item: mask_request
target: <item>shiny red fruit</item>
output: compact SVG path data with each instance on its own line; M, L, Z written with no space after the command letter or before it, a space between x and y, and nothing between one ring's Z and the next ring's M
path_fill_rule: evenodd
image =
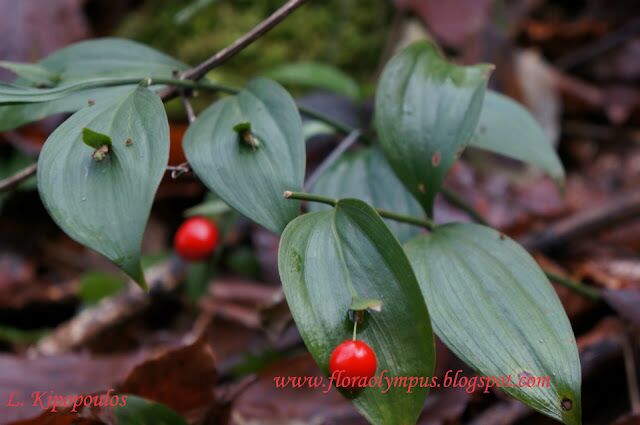
M363 341L355 340L346 340L335 348L331 355L329 367L331 374L338 373L338 371L344 371L341 377L356 378L361 378L363 377L370 378L375 375L377 367L377 359L375 353L371 347Z
M202 217L194 217L185 221L179 228L175 235L174 242L175 249L180 256L187 261L197 261L204 260L212 254L218 243L218 230L215 223Z

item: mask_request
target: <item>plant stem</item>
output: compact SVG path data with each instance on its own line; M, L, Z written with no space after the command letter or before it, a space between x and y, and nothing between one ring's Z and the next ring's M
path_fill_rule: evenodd
M640 394L637 376L635 349L634 338L632 331L629 329L625 331L622 340L623 354L629 394L631 408L631 412L634 416L640 414Z
M336 206L339 200L335 198L331 198L319 195L309 193L301 192L285 191L283 195L285 199L295 199L305 201L320 203L332 206Z
M27 179L35 174L37 169L37 163L33 163L13 175L6 178L0 181L0 192L6 191L11 189L18 185Z
M358 319L354 320L353 334L352 339L354 342L356 339L357 327Z
M566 287L586 297L596 301L601 299L600 293L596 290L572 279L567 278L554 273L543 269L545 273L548 278L556 283Z
M357 141L361 134L359 130L356 130L352 132L339 143L324 160L321 164L318 165L306 181L304 186L305 190L311 187L324 172L335 163L337 159Z
M483 225L488 226L489 224L483 216L470 204L457 194L449 189L442 187L441 192L446 201L463 211L468 215L476 222Z
M429 229L433 229L435 225L432 220L419 218L405 215L377 208L375 209L381 217L387 218L395 221L402 222ZM301 192L284 191L284 197L288 199L295 199L305 201L321 203L333 206L336 206L340 199L326 197L319 195Z

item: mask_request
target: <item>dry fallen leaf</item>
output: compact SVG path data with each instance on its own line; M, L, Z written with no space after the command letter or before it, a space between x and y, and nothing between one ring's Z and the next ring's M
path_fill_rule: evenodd
M120 388L121 392L135 395L164 404L179 412L184 412L210 405L215 401L214 388L217 378L216 365L213 352L207 343L203 339L199 339L194 343L165 351L158 355L150 358L133 369Z

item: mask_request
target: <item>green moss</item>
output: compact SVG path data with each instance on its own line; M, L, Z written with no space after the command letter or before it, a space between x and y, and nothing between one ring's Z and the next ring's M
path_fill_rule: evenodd
M306 3L276 28L216 71L214 76L225 82L239 84L275 66L291 62L313 60L335 65L364 84L371 83L390 27L391 7L387 0L325 0ZM176 15L191 3L168 0L147 0L138 10L128 16L116 31L116 35L134 39L150 45L192 64L198 63L229 44L271 13L282 4L282 0L243 1L239 0L217 0L204 7L183 23L176 22Z

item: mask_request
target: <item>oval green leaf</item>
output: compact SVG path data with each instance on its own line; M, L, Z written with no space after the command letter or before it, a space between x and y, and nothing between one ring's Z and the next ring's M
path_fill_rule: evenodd
M328 90L350 97L355 99L359 97L360 92L358 84L349 76L340 70L330 65L316 62L299 62L280 66L266 73L267 76L283 84L299 85Z
M490 377L511 376L514 384L518 383L522 376L550 377L549 387L501 388L506 392L542 413L572 425L581 423L580 393L581 379L580 363L574 336L569 321L556 293L543 272L529 254L514 241L490 228L473 224L451 224L436 227L431 234L418 236L407 244L405 248L420 284L431 314L435 332L454 353L481 374Z
M282 197L285 190L298 190L302 187L305 169L305 148L300 115L293 99L281 86L270 80L261 78L251 81L238 95L224 98L202 112L186 133L183 144L186 156L193 170L208 188L215 193L234 209L277 234L281 233L287 224L298 215L300 207L299 201L288 201Z
M428 312L415 277L401 246L373 208L358 200L342 200L330 211L309 213L297 218L288 225L282 236L279 251L279 270L286 298L295 321L307 347L322 370L328 374L328 364L332 350L343 341L351 338L353 324L348 314L353 299L379 300L381 310L366 312L365 323L358 328L358 337L373 348L378 358L378 375L385 370L385 376L431 377L434 366L434 341ZM385 393L379 388L366 388L353 399L354 404L372 424L403 425L415 423L422 409L428 388L413 388L409 394L407 388L397 387Z
M488 79L492 66L484 64L468 67L460 67L449 63L440 54L434 44L427 42L417 42L394 56L384 69L377 90L375 102L375 124L383 151L396 175L420 203L428 215L432 215L433 202L445 175L457 157L459 150L469 143L477 124Z
M37 65L56 77L56 88L75 85L87 80L94 80L98 78L145 78L149 76L171 78L175 70L181 71L187 69L187 65L163 53L144 45L130 40L115 38L104 38L84 41L70 45L53 53L38 63ZM131 88L88 88L48 102L27 104L0 106L0 132L58 113L74 112L86 106L89 101L105 101L120 96ZM20 78L13 83L23 87L33 86L27 78Z
M552 177L559 184L563 184L565 177L564 168L553 146L542 128L530 113L519 103L499 93L489 90L485 95L484 102L476 130L470 146L487 150L538 166Z
M374 146L346 153L321 175L313 185L310 191L319 194L335 198L354 198L362 200L377 208L393 211L402 214L420 217L424 215L418 203L397 178L378 147ZM385 218L385 222L402 243L419 233L418 227ZM318 203L310 203L308 208L312 211L326 211L331 207Z
M77 112L54 131L46 141L39 157L37 179L41 198L51 217L70 237L109 258L143 287L145 282L140 262L141 240L155 194L166 168L169 152L169 127L163 104L157 95L145 88L138 87L117 98L106 102L98 102ZM102 160L94 160L94 150L82 142L82 130L85 126L111 138L112 144Z

